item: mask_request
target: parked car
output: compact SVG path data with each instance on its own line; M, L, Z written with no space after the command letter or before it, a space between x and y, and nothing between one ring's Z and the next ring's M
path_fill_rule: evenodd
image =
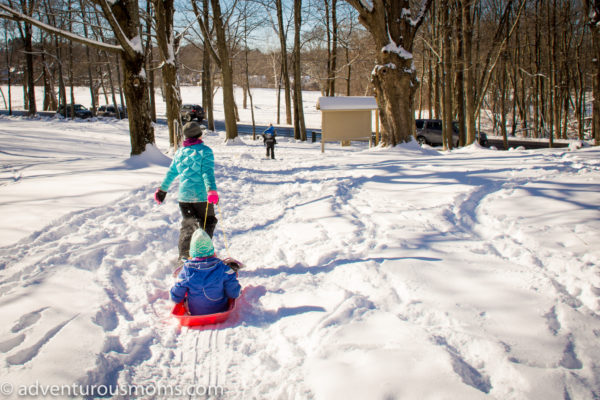
M98 108L97 113L98 117L108 117L119 118L119 114L121 118L127 118L127 108L123 106L119 105L118 108L119 113L118 115L117 112L117 108L113 105L103 105Z
M436 119L416 119L416 137L419 144L427 144L433 146L443 145L442 132L442 128L443 124L442 120ZM457 147L459 142L458 125L454 121L453 125L452 146Z
M196 119L201 122L205 118L205 114L204 110L200 105L190 104L183 104L180 110L180 114L183 122L188 122Z
M93 117L92 112L82 105L80 104L74 104L73 107L69 104L65 105L60 105L56 113L61 115L64 117L71 117L72 109L74 112L74 117L83 119Z
M416 131L417 141L421 144L428 144L434 146L443 145L442 134L442 120L436 119L416 119ZM452 123L453 130L452 141L453 147L458 147L459 143L459 129L457 121ZM487 135L482 132L477 132L477 139L480 145L486 147L488 143Z

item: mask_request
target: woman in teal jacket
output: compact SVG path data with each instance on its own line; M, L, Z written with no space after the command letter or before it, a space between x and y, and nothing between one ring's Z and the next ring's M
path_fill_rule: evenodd
M171 184L178 176L180 179L178 197L179 205L183 216L179 239L179 258L184 260L189 258L190 239L196 228L203 228L212 239L217 222L214 211L214 204L218 203L219 198L214 175L214 158L213 151L200 140L205 128L196 122L191 120L183 128L183 133L186 138L183 143L183 147L178 149L162 183L153 196L158 204L162 203Z

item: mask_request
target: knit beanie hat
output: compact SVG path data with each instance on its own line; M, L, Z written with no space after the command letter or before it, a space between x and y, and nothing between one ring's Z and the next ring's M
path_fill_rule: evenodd
M203 133L205 128L197 122L195 121L190 121L183 126L183 135L187 138L193 138L201 136Z
M190 256L193 258L199 257L200 258L206 257L213 256L215 252L214 247L212 241L210 237L204 230L200 228L195 231L192 236L190 244Z

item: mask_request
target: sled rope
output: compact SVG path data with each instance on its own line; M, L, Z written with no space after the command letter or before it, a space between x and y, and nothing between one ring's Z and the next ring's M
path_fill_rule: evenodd
M229 248L225 230L222 228L221 228L223 232L224 241L228 257L231 257L229 250ZM222 221L223 220L221 207L219 202L217 205L219 213L219 217Z
M206 204L205 211L205 216L203 226L203 230L206 231L206 227L208 211L210 203L207 202Z

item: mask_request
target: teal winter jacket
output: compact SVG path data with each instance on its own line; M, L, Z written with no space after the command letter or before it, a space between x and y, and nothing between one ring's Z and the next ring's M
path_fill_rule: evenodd
M160 187L161 190L167 192L172 183L175 178L180 177L178 197L178 202L207 202L207 191L217 190L214 174L214 158L213 151L200 140L191 141L186 139L183 147L179 148L176 152L168 171Z

